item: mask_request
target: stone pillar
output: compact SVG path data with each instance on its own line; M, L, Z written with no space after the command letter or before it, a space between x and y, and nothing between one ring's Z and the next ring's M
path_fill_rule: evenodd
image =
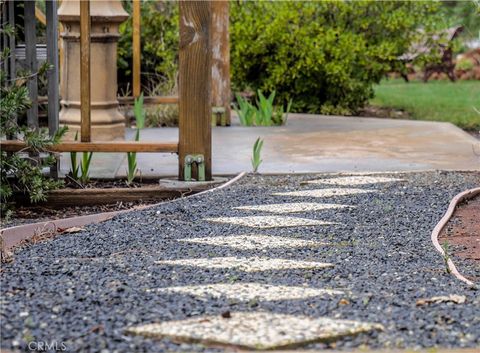
M90 1L91 25L91 104L92 140L104 141L124 139L125 125L125 117L118 111L117 88L117 44L119 36L119 24L127 19L128 15L123 8L120 0L105 0L103 1ZM80 130L80 61L80 11L79 0L63 0L58 11L58 16L63 25L63 31L61 35L64 54L61 63L61 77L60 90L61 98L60 125L66 125L70 128L66 139L73 139L76 132Z

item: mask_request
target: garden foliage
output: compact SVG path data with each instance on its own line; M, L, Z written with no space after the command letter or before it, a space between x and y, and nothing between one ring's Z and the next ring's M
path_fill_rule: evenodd
M44 169L55 164L55 157L52 153L48 153L48 146L59 142L67 128L60 129L53 136L49 136L45 129L36 130L27 126L18 124L31 104L26 84L33 75L41 75L49 68L47 64L43 64L39 72L20 77L13 81L8 79L4 70L0 70L0 135L3 139L8 136L17 138L25 142L32 152L31 156L26 152L10 153L1 150L0 163L0 200L1 204L0 211L2 217L6 217L9 210L9 202L14 192L20 192L27 195L32 203L46 200L48 191L59 187L61 182L50 178L44 175ZM6 48L1 54L1 62L7 59L10 51Z
M267 99L259 89L257 95L258 98L255 105L251 103L245 98L238 94L236 94L236 100L239 106L235 109L241 124L245 126L261 126L284 125L287 121L292 101L288 102L285 112L283 106L278 106L274 105L274 101L276 92L272 91Z
M438 23L439 4L434 2L410 1L230 1L231 74L234 92L249 90L255 92L260 89L266 92L276 91L280 104L286 104L292 98L292 111L313 112L331 114L352 114L373 95L372 85L380 81L388 72L403 69L398 57L407 52L421 27L425 32ZM175 89L178 70L178 3L173 1L144 1L142 5L142 85L146 94L169 94ZM119 82L130 82L132 53L131 46L131 18L121 28L121 38L119 44ZM125 2L127 11L131 11L131 2Z
M175 92L178 68L179 16L178 5L176 1L143 1L141 8L141 50L142 56L141 60L142 86L147 95L167 95ZM123 82L131 82L132 69L132 15L128 20L120 25L121 36L118 45L118 55L119 85ZM126 12L132 13L131 1L124 1Z
M292 111L317 112L328 114L350 114L363 105L373 94L372 85L377 83L389 72L397 69L399 56L406 52L420 27L428 28L437 7L435 3L403 1L362 1L282 2L258 2L242 1L231 3L231 52L232 82L237 90L251 89L276 90L278 98L284 101L293 100Z

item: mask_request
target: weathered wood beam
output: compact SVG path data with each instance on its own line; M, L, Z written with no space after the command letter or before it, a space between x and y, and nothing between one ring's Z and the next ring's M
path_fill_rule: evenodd
M64 142L47 147L46 150L54 152L115 152L122 153L129 152L162 153L178 153L178 143L137 142L133 141L113 141L111 142ZM8 152L28 151L26 144L22 141L16 140L2 140L0 143L1 150Z
M145 96L144 99L144 103L147 104L178 104L179 100L179 96ZM118 97L118 100L120 104L133 104L136 97L132 96L124 96L122 97Z
M45 2L46 10L46 16L47 20L46 24L47 46L47 62L53 67L47 71L48 87L48 124L50 136L53 136L58 129L59 101L59 78L58 45L57 37L58 33L58 21L56 1L54 0L48 0Z
M231 109L230 104L231 100L230 77L230 57L229 34L229 4L228 0L212 1L212 4L212 95L212 105L216 108L223 108L223 112L213 112L213 121L218 125L224 126L231 124Z
M133 12L132 25L133 31L132 35L133 67L132 73L133 77L133 96L136 98L140 96L141 92L141 0L133 0Z
M29 72L33 74L37 73L38 67L36 53L36 29L35 6L35 1L24 1L24 20L25 42L26 67ZM37 76L35 75L30 80L29 78L27 85L31 102L31 106L27 111L27 123L29 127L36 129L39 127L38 122L38 83Z
M90 7L90 0L80 1L80 72L81 108L80 106L81 114L81 142L91 142L91 85L90 81L91 77L90 68L90 61L91 57L90 52L90 34L91 30Z
M211 72L211 1L179 1L180 13L179 80L179 179L184 181L185 156L201 154L204 158L205 168L205 179L210 181L212 176L211 157L211 84L212 77ZM198 180L198 174L194 164L192 170L192 177Z
M59 73L58 50L58 26L57 5L55 0L46 0L45 4L46 10L46 29L47 51L47 61L52 67L47 71L48 109L48 126L50 136L54 135L58 129L59 125ZM51 176L57 179L59 171L59 164L58 162L50 168Z

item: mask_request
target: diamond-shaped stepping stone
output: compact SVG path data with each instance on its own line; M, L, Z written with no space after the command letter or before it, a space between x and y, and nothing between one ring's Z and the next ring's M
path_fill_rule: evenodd
M328 209L336 209L340 208L355 207L353 206L336 204L308 203L301 202L297 203L270 204L262 205L255 205L234 207L234 209L256 211L260 211L283 214L284 213L307 212L312 211L316 211Z
M376 192L376 190L359 189L349 188L327 188L325 189L319 189L303 190L287 192L274 193L273 195L278 196L289 196L310 197L325 197L344 196Z
M313 180L306 182L312 184L323 184L332 185L351 186L362 185L382 183L396 182L400 181L404 181L404 179L390 178L386 177L364 176L350 176L346 177L340 177L324 179Z
M301 218L294 217L276 216L250 216L248 217L229 217L207 218L206 220L211 222L224 223L243 226L258 228L269 228L292 227L308 226L325 225L335 224L337 223Z
M176 321L170 321L144 325L127 329L127 333L154 338L169 338L175 341L186 342L196 342L208 345L225 345L239 348L256 349L272 349L291 348L318 342L331 342L343 337L376 330L384 330L381 325L355 321L334 319L322 317L317 318L262 312L233 312L226 319L220 315L214 316L202 316Z
M328 243L309 240L298 239L294 238L275 236L255 235L250 235L221 236L211 237L179 239L177 241L215 246L224 246L237 249L254 250L259 250L277 248L288 248L317 247L325 245L328 245Z
M236 269L247 272L255 272L271 270L300 269L316 269L332 267L335 265L329 263L325 263L309 261L294 260L274 258L246 257L215 257L211 258L197 258L173 260L166 260L156 261L157 264L172 265L189 266L205 268L221 268Z
M342 291L329 289L303 287L297 286L288 286L272 285L257 283L219 283L217 284L194 285L171 287L152 289L147 289L148 292L165 293L174 293L192 295L200 298L207 299L211 297L216 298L224 297L234 300L248 302L254 300L272 301L279 300L293 300L304 299L312 297L322 297L326 295L340 295L344 294Z

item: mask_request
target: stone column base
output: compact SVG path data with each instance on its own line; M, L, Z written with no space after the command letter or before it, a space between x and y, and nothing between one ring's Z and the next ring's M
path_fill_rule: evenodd
M100 141L123 140L125 139L125 120L122 114L116 108L98 110L92 109L91 114L91 133L92 141ZM67 108L65 107L60 111L59 122L61 126L67 126L68 130L63 140L70 141L74 140L77 130L78 132L78 141L80 141L80 110L77 108Z

